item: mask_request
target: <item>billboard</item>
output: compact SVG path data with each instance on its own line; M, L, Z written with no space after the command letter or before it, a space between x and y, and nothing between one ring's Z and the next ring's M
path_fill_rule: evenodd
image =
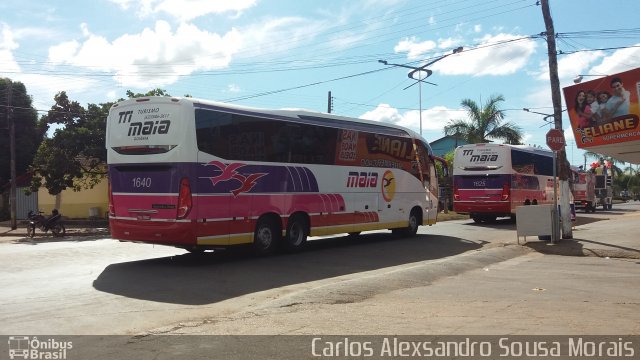
M585 150L594 151L609 148L609 145L616 145L640 140L639 102L640 94L640 67L632 70L604 77L570 86L563 89L566 104L577 147Z

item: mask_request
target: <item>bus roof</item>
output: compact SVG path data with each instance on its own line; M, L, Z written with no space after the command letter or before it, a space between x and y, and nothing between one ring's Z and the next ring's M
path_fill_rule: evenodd
M354 130L365 130L365 127L376 127L378 132L386 133L390 133L397 136L406 136L422 140L422 141L428 149L430 155L434 155L428 142L419 134L412 130L398 125L370 120L354 118L302 109L273 109L259 108L202 99L186 97L149 96L147 97L131 98L114 104L111 108L134 103L145 102L190 103L197 108L207 108L241 114L246 114L284 120L295 121L305 123L313 123L319 125L325 124L330 126L346 128ZM355 124L362 124L364 127L352 126ZM332 120L329 124L325 121Z
M524 151L543 154L551 156L553 155L552 151L542 148L525 145L500 144L497 143L479 143L475 144L466 144L457 147L460 148L485 147L505 147L518 149Z

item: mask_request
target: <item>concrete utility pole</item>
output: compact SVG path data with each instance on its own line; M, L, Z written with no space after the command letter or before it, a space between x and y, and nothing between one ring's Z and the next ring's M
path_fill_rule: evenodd
M10 187L10 204L11 226L12 231L17 229L16 192L16 166L15 161L16 157L15 148L15 124L13 119L12 96L12 90L13 84L10 79L8 82L8 98L7 117L9 129L10 143L10 174L11 178Z
M546 29L546 36L548 48L549 70L552 100L552 104L554 109L554 119L555 129L562 130L562 111L560 85L558 74L557 53L555 39L555 32L552 18L550 12L548 0L541 0L541 6ZM566 156L566 147L563 146L562 150L558 151L558 175L560 187L560 202L562 226L562 238L567 239L572 238L572 227L570 209L570 190L568 181L569 175L569 165Z

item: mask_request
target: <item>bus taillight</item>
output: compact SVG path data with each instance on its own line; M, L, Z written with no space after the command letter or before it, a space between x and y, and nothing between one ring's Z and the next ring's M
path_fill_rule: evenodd
M109 215L111 216L115 216L115 209L114 205L112 189L111 183L112 182L108 181L108 202L109 200L108 207Z
M453 192L453 196L454 200L458 201L460 200L460 196L458 187L454 185Z
M177 219L182 219L186 217L189 213L192 207L192 196L189 182L188 178L182 178L180 184L178 203Z
M509 183L505 183L503 186L501 197L501 200L504 201L508 200L510 196L510 185Z

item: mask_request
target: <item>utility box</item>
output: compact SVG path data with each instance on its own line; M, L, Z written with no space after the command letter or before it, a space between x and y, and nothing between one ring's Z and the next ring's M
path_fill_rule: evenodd
M526 243L526 236L547 236L552 235L553 229L553 205L528 205L516 207L516 217L517 237L518 245L520 242L520 237L523 236Z

